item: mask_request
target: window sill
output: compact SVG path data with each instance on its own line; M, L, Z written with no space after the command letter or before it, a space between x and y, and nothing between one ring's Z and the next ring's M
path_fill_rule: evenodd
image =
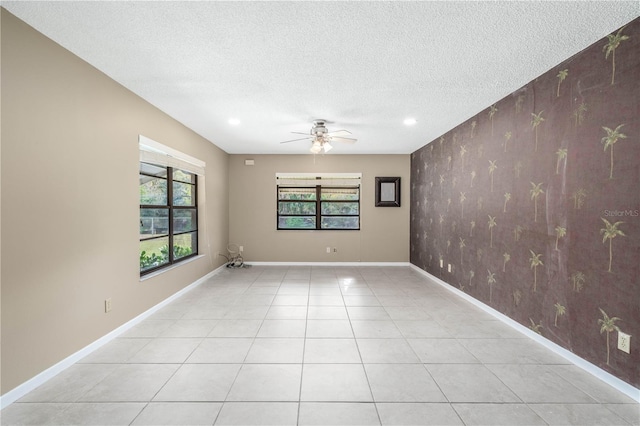
M176 264L174 264L168 267L148 274L140 277L139 281L142 282L160 275L164 273L179 267L190 263L206 256L202 254L198 254L200 255L195 256Z

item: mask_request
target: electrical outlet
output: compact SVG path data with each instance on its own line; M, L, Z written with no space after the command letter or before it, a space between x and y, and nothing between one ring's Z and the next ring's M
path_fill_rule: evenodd
M326 253L331 253L331 248L330 247L326 247Z
M111 298L107 298L109 299L106 299L104 305L105 309L105 313L109 313L111 311L112 307L112 302Z
M620 331L618 331L618 349L629 354L630 352L630 341L631 335L629 335Z
M452 271L452 265L450 264L448 264L448 272L451 273Z
M244 248L241 244L241 246L239 246L239 252L241 252L241 254L244 250Z

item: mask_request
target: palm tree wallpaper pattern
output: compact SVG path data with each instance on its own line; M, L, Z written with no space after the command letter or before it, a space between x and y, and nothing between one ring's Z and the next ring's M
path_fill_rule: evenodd
M411 233L411 262L572 352L634 386L640 387L640 182L640 18L637 18L473 117L412 154ZM635 336L630 355L616 349L617 329ZM486 281L473 271L488 271ZM451 241L458 242L458 250L451 250ZM615 318L615 327L602 323ZM447 272L447 264L452 264L452 273Z

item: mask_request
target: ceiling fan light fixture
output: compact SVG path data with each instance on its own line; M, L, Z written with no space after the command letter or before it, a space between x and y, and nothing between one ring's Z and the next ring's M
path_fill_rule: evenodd
M408 126L412 126L416 124L417 122L416 118L408 117L403 122L404 125Z
M319 142L315 141L310 149L310 152L314 154L318 154L322 150L322 146Z
M309 151L314 154L326 153L333 149L331 142L336 142L350 144L356 143L357 139L345 136L351 135L351 132L344 130L337 130L330 133L324 125L324 120L315 120L309 136L280 142L281 144L306 140L310 140L312 143ZM297 132L293 132L291 133L305 135L305 133Z

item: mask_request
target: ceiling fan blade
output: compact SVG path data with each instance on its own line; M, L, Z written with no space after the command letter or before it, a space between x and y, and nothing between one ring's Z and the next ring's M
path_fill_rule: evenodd
M337 142L351 144L353 144L358 140L354 138L334 137L336 136L332 137L329 139L333 142Z
M299 134L311 136L309 132L290 132L293 134Z
M288 143L293 142L305 140L308 140L313 139L313 136L309 136L309 137L302 138L291 140L280 142L280 144Z
M332 136L344 136L349 135L352 133L346 130L338 130L336 131L329 132L325 135Z

